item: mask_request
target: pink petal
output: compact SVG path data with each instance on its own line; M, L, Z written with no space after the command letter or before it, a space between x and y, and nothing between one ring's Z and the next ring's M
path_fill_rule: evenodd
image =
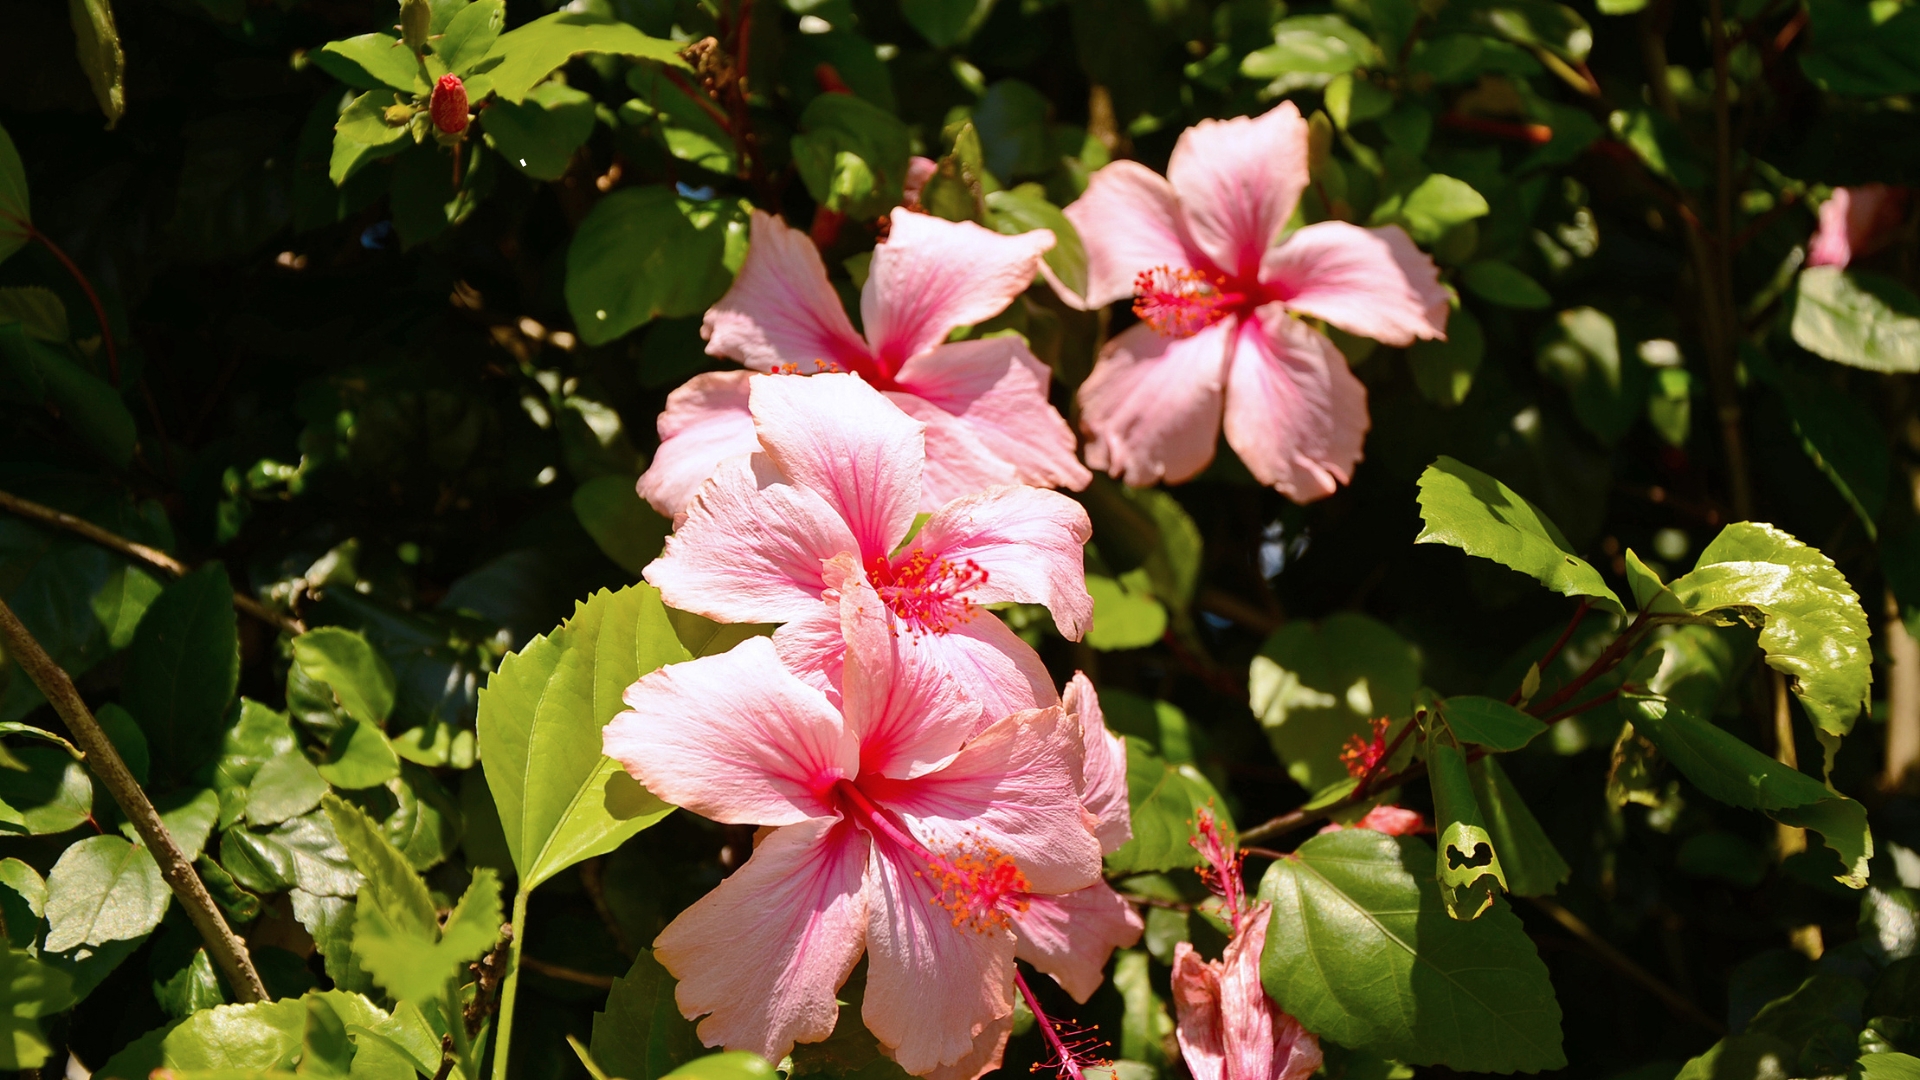
M1037 653L990 611L977 610L972 618L942 633L902 632L926 662L939 664L955 678L966 695L982 704L982 728L1015 712L1058 704L1058 695L1051 677Z
M1241 928L1227 944L1219 970L1220 1007L1225 1050L1227 1080L1304 1080L1319 1068L1323 1059L1317 1040L1275 1005L1265 992L1260 979L1259 963L1270 915L1270 904L1260 903L1248 912Z
M1326 221L1299 229L1266 255L1261 268L1261 280L1293 311L1321 318L1347 332L1403 347L1418 339L1442 339L1449 308L1449 296L1439 282L1435 265L1398 226L1365 229L1340 221Z
M917 1076L973 1060L977 1040L992 1024L1011 1016L1014 964L1012 935L1008 930L957 926L919 856L878 842L868 863L866 883L868 898L867 944L869 961L862 1016L868 1028L904 1070Z
M1308 127L1293 102L1286 102L1258 117L1202 121L1181 134L1169 162L1168 178L1178 198L1194 245L1230 276L1248 280L1257 273L1261 259L1286 224L1308 182Z
M818 251L805 233L789 227L780 219L755 209L751 217L750 248L729 292L705 314L702 332L711 355L728 357L765 372L785 363L795 363L804 374L816 370L814 360L826 360L851 370L866 362L867 350L830 283Z
M797 485L811 490L831 506L851 529L861 561L889 553L910 528L919 506L924 453L923 427L854 374L825 374L805 378L789 377L755 380L751 390L751 407L762 447L783 475Z
M944 342L952 329L979 323L1001 312L1032 282L1043 254L1056 244L1052 232L1040 230L1007 237L970 222L953 222L897 207L892 213L888 240L875 249L861 303L862 321L873 352L887 372L894 373L911 357Z
M1001 1067L1007 1042L1012 1029L1013 1015L1009 1015L989 1024L974 1039L972 1052L957 1062L939 1067L926 1074L928 1080L975 1080Z
M1107 344L1092 374L1080 388L1081 424L1088 435L1086 463L1137 486L1186 481L1201 471L1212 459L1218 437L1227 360L1240 319L1227 319L1186 338L1166 338L1144 323L1134 325Z
M859 740L861 774L875 772L898 778L911 778L944 766L959 752L968 735L980 725L981 706L963 695L954 678L940 666L917 654L915 635L899 633L878 594L851 566L840 591L840 614L845 643L843 698L847 724Z
M1370 829L1393 836L1403 836L1428 831L1428 827L1420 812L1390 805L1372 807L1353 827Z
M836 606L820 601L817 611L784 623L771 636L781 663L800 680L822 691L829 700L837 705L841 703L841 688L846 647L840 617Z
M1218 963L1203 961L1188 942L1178 942L1176 946L1171 978L1171 992L1176 1014L1176 1037L1192 1080L1227 1080L1225 1035L1221 1008Z
M1092 600L1085 587L1084 546L1092 534L1087 511L1069 497L1034 487L1006 485L950 502L927 519L912 546L957 566L970 562L986 573L985 581L971 590L971 598L978 603L1016 602L1045 604L1062 634L1070 640L1079 640L1091 620Z
M1084 888L1100 878L1100 846L1089 831L1081 806L1083 758L1078 728L1056 707L1019 712L998 721L967 744L953 761L940 770L906 781L883 782L871 789L874 799L903 818L911 832L936 853L954 855L989 848L1012 860L1033 893L1064 893Z
M1808 266L1830 265L1845 268L1852 259L1852 245L1848 223L1853 194L1846 188L1837 188L1818 210L1818 227L1809 244L1806 262Z
M1084 488L1092 476L1077 458L1074 433L1047 399L1052 375L1019 338L1012 336L942 345L909 360L896 376L902 389L949 414L976 434L991 455L1012 465L1015 480L1040 487ZM930 472L935 453L929 444Z
M780 666L771 640L754 636L726 653L662 667L629 687L623 697L629 708L610 720L603 733L604 750L646 788L664 800L714 820L732 824L785 825L836 813L820 795L838 779L858 774L860 743L825 697Z
M688 509L676 532L667 539L662 555L644 570L645 579L659 588L667 605L724 622L783 622L818 613L825 584L821 575L824 562L842 552L858 550L858 542L838 513L813 491L783 481L762 454L723 461ZM787 384L812 381L791 376L757 381Z
M817 1042L830 1036L838 1017L836 994L862 953L868 912L863 876L871 845L866 835L848 823L816 818L775 830L761 841L745 864L672 922L655 941L655 957L679 980L675 1000L689 1019L708 1013L697 1030L704 1044L754 1052L777 1063L799 1042Z
M759 442L748 407L748 381L754 373L743 371L701 373L672 392L657 422L661 443L647 471L640 478L636 490L658 513L671 518L683 511L723 459L759 450Z
M1085 1003L1102 982L1107 961L1114 949L1130 947L1139 940L1145 925L1138 912L1102 880L1084 889L1061 895L1028 896L1026 909L1013 916L1017 944L1016 956L1051 976L1078 1002Z
M910 157L906 174L903 183L902 204L908 206L917 206L920 194L927 182L938 169L938 163L932 159L915 155Z
M955 498L991 487L1015 483L1019 479L1015 467L1003 458L971 427L941 408L911 393L890 390L886 396L902 411L925 425L926 466L923 474L920 512L930 513Z
M1127 780L1127 754L1125 741L1107 728L1095 689L1083 672L1076 672L1062 696L1062 705L1069 716L1077 718L1081 725L1085 759L1085 790L1083 805L1096 820L1095 833L1104 854L1110 854L1132 838Z
M1225 426L1227 440L1257 479L1300 503L1323 498L1351 479L1369 426L1365 390L1331 340L1299 320L1287 316L1277 303L1259 309L1256 321L1248 321L1229 371Z
M1098 169L1090 178L1086 191L1063 211L1080 236L1088 257L1088 286L1084 307L1098 308L1133 295L1136 276L1157 267L1213 269L1188 237L1179 202L1169 181L1133 161L1118 161Z

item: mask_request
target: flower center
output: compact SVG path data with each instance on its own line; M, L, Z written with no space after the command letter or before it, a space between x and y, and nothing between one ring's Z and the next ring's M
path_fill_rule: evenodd
M1244 293L1227 290L1228 282L1224 277L1194 269L1160 266L1140 273L1135 279L1133 311L1161 336L1180 338L1189 337L1228 317L1247 300Z
M1026 910L1029 882L1012 860L990 844L965 841L952 854L932 851L881 810L856 782L843 779L835 783L831 796L842 813L866 830L878 842L888 842L914 857L923 867L913 872L936 890L931 902L950 912L953 927L985 932L1010 928L1010 914Z
M968 594L987 583L990 574L971 559L956 563L928 555L923 549L915 548L901 558L891 560L880 554L869 559L865 570L882 602L899 618L917 632L943 634L973 618L978 609Z

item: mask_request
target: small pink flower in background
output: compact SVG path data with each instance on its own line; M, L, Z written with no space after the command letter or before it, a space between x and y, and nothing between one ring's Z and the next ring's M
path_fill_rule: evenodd
M1222 900L1233 931L1221 961L1203 961L1186 942L1177 944L1171 983L1176 1013L1176 1037L1194 1080L1304 1080L1321 1066L1322 1054L1316 1037L1280 1009L1266 994L1260 982L1259 962L1272 908L1264 902L1250 904L1245 896L1239 856L1230 839L1221 834L1209 813L1201 811L1193 844L1209 862L1201 876Z
M1344 828L1356 828L1369 829L1392 836L1412 835L1432 831L1419 812L1390 805L1380 805L1372 808L1362 817L1351 825L1343 826L1337 823L1330 823L1319 830L1321 834L1339 831Z
M1809 266L1829 265L1845 268L1854 257L1868 255L1884 247L1891 239L1891 233L1905 218L1909 194L1907 189L1876 182L1854 187L1837 188L1819 208L1818 227L1809 245L1807 260Z
M862 1019L894 1059L909 1073L968 1080L1003 1041L1016 983L1014 919L1028 896L1077 892L1100 880L1100 847L1084 811L1082 723L1056 707L1012 713L980 730L981 710L941 670L914 662L907 636L896 633L882 598L847 567L838 603L847 653L839 706L786 670L765 638L752 638L729 652L663 668L627 689L626 710L605 728L605 751L657 796L719 822L769 826L746 864L676 919L655 941L655 955L679 981L676 999L707 1045L752 1051L778 1062L796 1043L826 1039L837 1021L836 992L864 951L869 963Z
M756 371L809 375L829 370L858 374L926 428L926 464L922 510L1004 483L1082 489L1091 477L1075 456L1074 434L1047 399L1051 371L1015 336L947 343L949 332L999 315L1030 283L1055 238L1044 230L1006 237L976 225L895 209L888 240L875 249L860 305L865 334L856 332L826 274L818 250L804 233L761 211L753 211L749 253L731 289L705 316L709 354L731 358ZM752 420L745 410L749 372L703 373L674 393L659 420L661 450L639 484L639 493L664 515L680 513L723 457L754 449Z
M1080 234L1089 259L1088 306L1131 297L1143 321L1111 340L1079 395L1089 464L1138 486L1191 479L1211 461L1223 420L1227 440L1257 478L1299 502L1325 497L1350 479L1369 425L1365 391L1331 341L1295 316L1314 316L1347 331L1397 346L1443 337L1449 301L1432 262L1399 227L1367 229L1334 220L1303 227L1275 245L1308 182L1308 128L1291 102L1258 117L1203 122L1180 135L1165 178L1126 160L1095 172L1084 195L1064 211Z
M1077 641L1091 620L1092 601L1085 588L1083 549L1092 529L1085 510L1067 496L1027 486L995 486L939 506L902 550L924 498L925 428L854 374L754 377L746 389L757 453L732 456L706 481L646 576L671 606L723 622L782 623L773 640L788 665L828 693L838 693L842 639L837 593L850 578L870 582L917 658L950 671L992 717L1059 701L1050 676L1036 653L981 604L1011 601L1046 604L1062 634ZM852 557L844 564L828 565L842 553Z

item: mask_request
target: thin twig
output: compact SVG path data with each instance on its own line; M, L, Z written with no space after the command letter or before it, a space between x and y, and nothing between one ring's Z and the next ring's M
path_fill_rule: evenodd
M1 210L0 216L22 230L29 239L38 241L56 258L75 280L92 307L101 331L103 346L107 355L111 385L117 390L120 382L120 371L114 339L101 302L87 277L65 252L31 222Z
M612 976L580 971L576 969L549 963L524 954L519 963L527 969L549 977L601 989L610 989L616 981Z
M1707 1014L1692 1002L1664 983L1593 931L1583 920L1557 903L1542 897L1528 897L1528 901L1551 917L1574 936L1603 963L1635 982L1654 995L1678 1017L1689 1021L1719 1037L1727 1033L1724 1025Z
M456 1059L453 1049L453 1035L449 1033L442 1036L441 1047L441 1061L433 1080L448 1080L452 1070L456 1063Z
M162 551L120 536L83 519L0 490L0 508L43 524L66 530L94 543L174 577L184 577L192 568ZM237 610L294 635L305 633L307 628L298 618L275 611L251 597L235 592L233 602Z
M1527 711L1536 716L1550 715L1563 706L1594 680L1606 674L1619 664L1639 641L1649 624L1650 611L1642 610L1624 632L1620 634L1582 674L1563 686L1545 701L1531 707Z
M269 1000L266 989L253 965L245 943L235 935L193 867L193 860L176 844L159 815L62 668L54 662L6 604L0 600L0 639L9 655L48 700L74 736L85 755L86 764L113 797L155 859L163 877L204 940L209 954L243 1004Z

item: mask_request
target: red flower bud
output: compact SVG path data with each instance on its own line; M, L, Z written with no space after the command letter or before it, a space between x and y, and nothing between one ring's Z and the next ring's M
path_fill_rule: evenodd
M459 134L467 128L469 122L467 93L462 81L454 74L446 74L435 84L430 101L430 112L432 121L439 130L448 134Z

